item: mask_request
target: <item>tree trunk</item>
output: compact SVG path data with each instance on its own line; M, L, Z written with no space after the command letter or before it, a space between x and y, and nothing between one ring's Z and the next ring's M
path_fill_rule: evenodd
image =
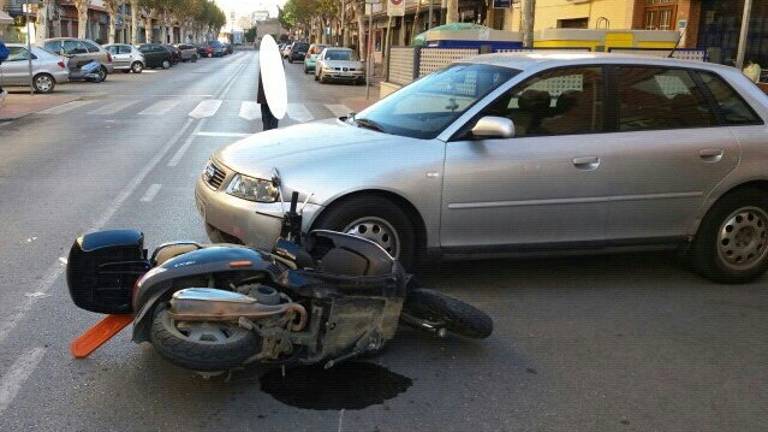
M411 34L410 41L407 42L411 42L418 33L419 35L419 23L421 8L421 1L417 1L416 6L416 10L414 16L414 20L412 24ZM431 1L433 0L428 0Z
M36 34L38 41L41 41L49 38L50 36L48 30L49 13L51 8L51 0L43 0L41 4L39 5L38 10L36 26ZM2 10L2 6L3 0L0 0L0 10Z
M535 0L523 0L521 6L521 28L523 32L523 46L526 48L533 48L534 17L535 4Z
M144 20L145 36L145 43L152 43L153 26L152 25L152 17L149 13L142 19Z
M134 46L139 44L139 20L138 16L139 2L138 0L131 0L131 15L132 29L131 42Z
M365 24L365 8L363 0L357 0L355 6L355 11L357 20L358 34L358 47L359 55L360 59L367 59L365 37L366 33Z
M78 20L78 38L83 39L88 37L87 31L88 27L88 9L90 4L90 0L76 0L75 5L77 10Z
M446 17L446 24L458 22L458 0L447 0Z

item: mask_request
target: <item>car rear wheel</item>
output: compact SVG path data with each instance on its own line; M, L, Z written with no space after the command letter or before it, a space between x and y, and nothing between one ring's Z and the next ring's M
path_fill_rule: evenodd
M744 189L730 193L719 200L706 215L702 222L693 244L691 257L696 270L705 277L717 282L733 284L749 282L761 276L768 268L768 193L757 189Z
M162 68L165 69L169 69L171 66L171 62L168 60L163 60L162 64Z
M414 225L405 211L390 200L384 197L375 195L360 195L343 201L332 206L323 213L315 227L319 229L328 229L358 236L368 239L378 244L394 257L399 259L406 269L412 269L416 259L416 236Z
M138 74L143 72L144 66L141 62L137 61L131 65L131 70L132 72Z
M55 79L51 75L44 73L40 73L34 77L33 81L33 85L35 92L45 94L53 92L55 85Z

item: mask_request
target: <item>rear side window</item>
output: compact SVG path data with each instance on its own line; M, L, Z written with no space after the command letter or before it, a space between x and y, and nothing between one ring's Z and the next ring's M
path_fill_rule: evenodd
M633 131L709 127L718 125L716 116L687 70L644 67L625 66L620 68L617 78L619 105L618 119L619 123L619 131Z
M751 108L736 91L719 77L709 73L701 72L700 75L702 80L713 96L723 116L725 122L729 125L762 124L762 121Z
M52 52L59 53L62 49L62 42L61 40L57 40L55 41L50 41L45 43L45 48Z
M99 47L89 42L84 41L81 43L85 46L89 53L96 53L100 51Z

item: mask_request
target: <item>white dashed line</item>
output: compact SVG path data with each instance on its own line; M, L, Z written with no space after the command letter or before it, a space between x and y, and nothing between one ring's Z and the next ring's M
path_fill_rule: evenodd
M162 100L150 106L139 113L139 115L160 115L164 114L168 112L179 104L181 100L168 99L170 100Z
M287 112L288 116L295 120L299 122L307 122L313 120L314 117L304 105L299 103L289 103L287 108Z
M162 186L161 184L151 184L144 195L140 200L142 202L152 202L153 200L160 190Z
M240 117L246 120L251 121L261 118L261 113L260 104L256 102L252 101L242 101L239 113L239 117Z
M339 104L326 104L325 107L335 115L333 116L339 117L349 115L353 111L345 105Z
M199 132L195 135L199 136L212 137L228 137L237 138L248 137L254 134L246 133L242 133L222 132Z
M24 382L26 381L41 361L46 351L44 347L35 347L21 355L11 366L8 371L0 379L0 416L10 406Z
M93 103L93 100L88 100L84 101L75 101L63 104L55 107L49 108L45 110L39 111L38 114L53 115L60 115Z
M218 111L222 104L222 100L212 99L201 101L193 111L189 113L189 116L196 119L200 119L204 118L211 117Z

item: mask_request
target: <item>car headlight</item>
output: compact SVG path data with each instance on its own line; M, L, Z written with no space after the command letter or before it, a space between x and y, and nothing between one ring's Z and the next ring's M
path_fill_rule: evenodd
M269 203L276 202L279 197L279 192L277 187L272 181L268 180L249 177L241 174L236 174L230 182L225 192L239 198L251 201Z

